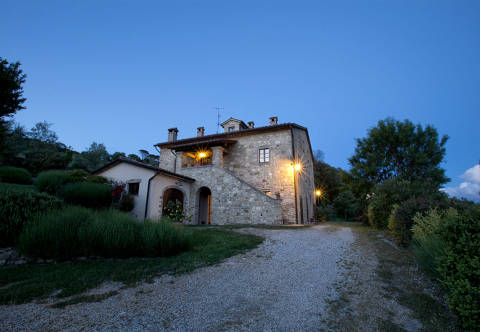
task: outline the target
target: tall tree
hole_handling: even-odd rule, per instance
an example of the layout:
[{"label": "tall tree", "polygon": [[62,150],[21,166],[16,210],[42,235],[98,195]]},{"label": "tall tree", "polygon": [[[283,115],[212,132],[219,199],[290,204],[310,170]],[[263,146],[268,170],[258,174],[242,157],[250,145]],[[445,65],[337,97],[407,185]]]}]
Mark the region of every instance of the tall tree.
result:
[{"label": "tall tree", "polygon": [[394,177],[414,182],[421,181],[437,187],[449,180],[445,175],[445,170],[440,167],[446,152],[445,145],[449,136],[439,137],[437,130],[429,124],[425,128],[419,124],[415,125],[408,120],[399,121],[389,118],[378,122],[377,126],[369,130],[366,138],[358,139],[354,155],[349,160],[351,167],[351,176],[364,190],[371,190],[373,186]]},{"label": "tall tree", "polygon": [[33,139],[36,139],[43,142],[48,143],[55,143],[58,141],[58,137],[54,131],[49,128],[53,125],[52,124],[47,122],[48,121],[44,121],[38,123],[32,128],[30,133],[28,133],[28,136]]},{"label": "tall tree", "polygon": [[0,57],[0,118],[7,116],[13,116],[18,111],[25,108],[23,104],[26,100],[23,96],[23,88],[22,86],[25,82],[26,76],[20,68],[20,62],[11,63]]},{"label": "tall tree", "polygon": [[8,128],[6,119],[4,118],[13,116],[16,112],[25,108],[23,105],[26,99],[23,96],[23,85],[26,79],[26,76],[20,68],[20,62],[11,63],[0,57],[0,154],[0,158],[3,159],[3,152],[5,148],[6,136]]}]

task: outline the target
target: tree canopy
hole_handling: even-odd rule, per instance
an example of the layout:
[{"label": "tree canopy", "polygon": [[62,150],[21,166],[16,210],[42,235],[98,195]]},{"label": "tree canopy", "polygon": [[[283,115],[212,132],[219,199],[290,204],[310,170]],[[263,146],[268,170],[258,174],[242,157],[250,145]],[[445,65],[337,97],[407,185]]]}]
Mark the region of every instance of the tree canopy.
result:
[{"label": "tree canopy", "polygon": [[20,62],[11,63],[0,57],[0,118],[7,116],[13,116],[18,111],[25,108],[23,104],[26,100],[23,96],[23,88],[22,86],[25,82],[26,76],[20,68]]},{"label": "tree canopy", "polygon": [[419,124],[415,125],[408,120],[399,121],[389,118],[378,122],[377,126],[370,129],[366,138],[358,139],[354,155],[349,159],[353,180],[364,182],[364,187],[371,189],[375,185],[394,177],[414,182],[421,181],[438,187],[449,180],[445,175],[445,170],[440,167],[446,152],[445,145],[449,136],[439,137],[437,130],[429,124],[425,128]]}]

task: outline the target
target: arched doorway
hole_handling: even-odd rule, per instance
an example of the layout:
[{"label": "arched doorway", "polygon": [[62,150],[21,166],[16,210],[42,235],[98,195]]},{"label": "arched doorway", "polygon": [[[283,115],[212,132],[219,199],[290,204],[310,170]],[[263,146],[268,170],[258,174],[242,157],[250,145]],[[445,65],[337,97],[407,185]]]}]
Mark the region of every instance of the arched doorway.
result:
[{"label": "arched doorway", "polygon": [[198,193],[199,198],[198,203],[199,201],[198,210],[198,224],[211,224],[211,213],[212,197],[210,189],[206,187],[201,187],[199,190],[199,195]]},{"label": "arched doorway", "polygon": [[174,188],[170,188],[166,190],[165,190],[163,194],[163,199],[162,214],[165,214],[166,212],[165,210],[169,202],[177,203],[175,202],[179,201],[182,205],[182,209],[184,205],[184,196],[182,191],[178,189]]}]

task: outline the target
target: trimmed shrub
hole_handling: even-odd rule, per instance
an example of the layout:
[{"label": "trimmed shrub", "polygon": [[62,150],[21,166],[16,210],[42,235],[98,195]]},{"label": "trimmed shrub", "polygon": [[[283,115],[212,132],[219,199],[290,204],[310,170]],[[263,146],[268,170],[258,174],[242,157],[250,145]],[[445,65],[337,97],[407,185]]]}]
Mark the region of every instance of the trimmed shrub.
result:
[{"label": "trimmed shrub", "polygon": [[45,215],[27,226],[20,236],[18,248],[20,252],[25,254],[33,258],[38,258],[64,260],[74,257],[83,256],[85,252],[85,248],[81,244],[78,239],[78,233],[80,228],[84,225],[88,225],[92,223],[94,218],[94,213],[90,210],[78,207],[68,207],[68,208]]},{"label": "trimmed shrub", "polygon": [[101,208],[107,208],[111,205],[112,201],[111,186],[102,184],[84,182],[82,183],[73,183],[67,184],[59,190],[58,194],[66,203],[83,206],[83,207],[100,209]]},{"label": "trimmed shrub", "polygon": [[11,246],[17,242],[18,237],[25,225],[29,223],[42,214],[61,208],[63,202],[57,198],[44,193],[40,193],[34,190],[30,187],[13,186],[13,185],[6,186],[2,185],[0,188],[0,247]]},{"label": "trimmed shrub", "polygon": [[82,226],[79,230],[78,237],[82,247],[85,248],[85,255],[91,256],[114,257],[124,257],[135,256],[141,254],[139,231],[142,225],[128,215],[114,210],[98,211],[92,222]]},{"label": "trimmed shrub", "polygon": [[18,184],[31,184],[32,182],[32,177],[30,173],[25,169],[21,168],[5,166],[1,167],[0,168],[0,182]]},{"label": "trimmed shrub", "polygon": [[143,242],[143,252],[145,256],[168,256],[177,254],[188,249],[192,246],[192,241],[190,236],[183,232],[180,225],[176,225],[165,219],[156,222],[148,221],[144,223],[141,231],[141,235]]},{"label": "trimmed shrub", "polygon": [[111,181],[104,177],[96,175],[90,175],[86,177],[86,181],[88,182],[95,183],[107,184]]},{"label": "trimmed shrub", "polygon": [[191,235],[185,232],[181,225],[175,225],[165,219],[158,222],[147,221],[141,224],[129,215],[115,210],[96,211],[80,207],[71,206],[62,210],[42,216],[25,228],[20,237],[18,248],[20,252],[33,258],[39,258],[65,260],[80,256],[123,257],[132,257],[137,256],[150,257],[174,255],[192,247]]},{"label": "trimmed shrub", "polygon": [[62,186],[67,183],[72,181],[68,173],[68,172],[60,170],[50,170],[48,171],[44,171],[39,174],[36,179],[34,184],[40,192],[45,192],[52,195],[56,195]]},{"label": "trimmed shrub", "polygon": [[391,212],[388,226],[397,244],[401,245],[405,247],[409,245],[412,237],[412,233],[413,219],[417,213],[423,213],[438,205],[438,202],[431,199],[426,199],[422,197],[412,198],[398,205],[395,205]]},{"label": "trimmed shrub", "polygon": [[442,263],[439,268],[440,276],[440,280],[448,293],[447,301],[450,307],[457,315],[464,329],[474,331],[478,331],[480,324],[480,207],[477,206],[460,215],[447,215],[444,220],[444,223],[441,229],[441,236],[445,244],[445,255]]},{"label": "trimmed shrub", "polygon": [[68,182],[82,182],[86,181],[86,180],[89,175],[89,173],[84,170],[80,169],[73,169],[75,170],[70,170],[66,171],[68,176],[69,177]]}]

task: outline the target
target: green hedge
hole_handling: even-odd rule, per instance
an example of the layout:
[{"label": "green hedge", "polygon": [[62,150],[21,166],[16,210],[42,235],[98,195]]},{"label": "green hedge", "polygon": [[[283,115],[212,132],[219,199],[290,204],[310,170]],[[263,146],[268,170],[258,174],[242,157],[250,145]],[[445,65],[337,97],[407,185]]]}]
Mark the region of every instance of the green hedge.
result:
[{"label": "green hedge", "polygon": [[167,220],[156,222],[139,222],[127,214],[113,210],[96,211],[80,207],[71,206],[62,210],[45,215],[27,226],[20,237],[18,247],[20,252],[33,258],[39,258],[65,260],[81,256],[122,257],[149,257],[174,255],[190,248],[192,244],[191,235],[185,232],[183,227],[175,225]]},{"label": "green hedge", "polygon": [[84,183],[72,183],[64,185],[58,192],[59,197],[63,198],[65,202],[69,204],[78,205],[89,208],[108,208],[112,203],[112,189],[110,185],[95,183],[82,182]]},{"label": "green hedge", "polygon": [[18,184],[31,184],[32,182],[32,177],[30,173],[25,169],[21,168],[5,166],[1,167],[0,168],[0,182]]},{"label": "green hedge", "polygon": [[422,267],[438,279],[447,292],[447,301],[450,307],[456,314],[462,327],[469,331],[478,331],[480,326],[480,207],[476,206],[462,211],[457,211],[453,208],[446,211],[431,210],[424,215],[417,214],[414,219],[412,248],[417,260]]},{"label": "green hedge", "polygon": [[62,186],[67,183],[72,181],[69,175],[66,171],[60,170],[49,170],[42,172],[38,175],[34,184],[40,192],[45,192],[52,195],[56,195]]},{"label": "green hedge", "polygon": [[40,215],[58,209],[62,206],[62,201],[55,197],[44,193],[40,193],[28,186],[0,185],[0,247],[9,246],[14,245],[25,224],[27,224]]},{"label": "green hedge", "polygon": [[476,331],[480,330],[480,207],[477,207],[466,212],[462,215],[450,215],[445,218],[445,223],[441,231],[441,235],[445,243],[445,255],[439,268],[441,282],[448,292],[448,297],[447,301],[449,305],[458,316],[463,328],[467,330]]}]

